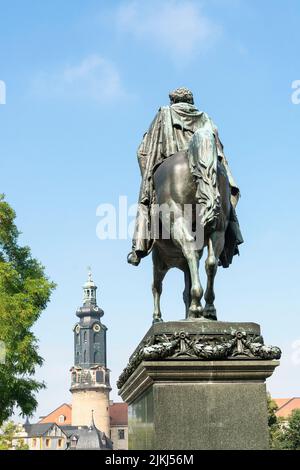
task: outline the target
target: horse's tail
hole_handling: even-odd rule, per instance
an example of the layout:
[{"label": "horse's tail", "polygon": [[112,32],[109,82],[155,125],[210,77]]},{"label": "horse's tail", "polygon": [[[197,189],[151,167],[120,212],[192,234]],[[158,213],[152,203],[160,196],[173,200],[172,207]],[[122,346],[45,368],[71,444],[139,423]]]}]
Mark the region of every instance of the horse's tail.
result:
[{"label": "horse's tail", "polygon": [[203,227],[210,225],[214,225],[220,213],[220,195],[217,183],[217,170],[218,158],[215,140],[213,132],[208,129],[199,129],[194,134],[190,142],[188,149],[188,158],[191,172],[196,179],[197,185],[197,191],[196,196],[201,208],[200,211]]}]

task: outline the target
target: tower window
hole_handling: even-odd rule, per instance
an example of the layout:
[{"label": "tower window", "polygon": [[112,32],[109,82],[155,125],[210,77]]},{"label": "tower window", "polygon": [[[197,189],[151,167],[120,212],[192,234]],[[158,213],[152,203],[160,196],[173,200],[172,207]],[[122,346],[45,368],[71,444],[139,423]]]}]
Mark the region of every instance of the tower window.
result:
[{"label": "tower window", "polygon": [[96,371],[96,382],[99,383],[103,383],[104,379],[103,381],[104,376],[103,378],[103,372],[101,371]]},{"label": "tower window", "polygon": [[84,363],[88,362],[87,361],[87,354],[85,349],[84,354]]},{"label": "tower window", "polygon": [[123,429],[118,429],[118,439],[120,440],[124,440],[125,438],[125,430]]},{"label": "tower window", "polygon": [[94,333],[94,343],[100,343],[100,333],[96,332],[98,333]]},{"label": "tower window", "polygon": [[84,342],[87,343],[87,333],[85,330],[84,335]]},{"label": "tower window", "polygon": [[99,364],[101,362],[100,359],[100,352],[98,351],[97,350],[94,354],[94,362],[95,364]]}]

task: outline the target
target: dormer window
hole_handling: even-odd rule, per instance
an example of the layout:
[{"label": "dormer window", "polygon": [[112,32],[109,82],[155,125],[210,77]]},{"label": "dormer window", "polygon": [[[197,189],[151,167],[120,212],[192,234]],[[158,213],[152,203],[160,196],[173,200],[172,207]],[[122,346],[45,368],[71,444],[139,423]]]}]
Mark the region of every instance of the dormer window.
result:
[{"label": "dormer window", "polygon": [[78,439],[77,438],[75,435],[73,437],[72,435],[71,442],[71,448],[76,448]]}]

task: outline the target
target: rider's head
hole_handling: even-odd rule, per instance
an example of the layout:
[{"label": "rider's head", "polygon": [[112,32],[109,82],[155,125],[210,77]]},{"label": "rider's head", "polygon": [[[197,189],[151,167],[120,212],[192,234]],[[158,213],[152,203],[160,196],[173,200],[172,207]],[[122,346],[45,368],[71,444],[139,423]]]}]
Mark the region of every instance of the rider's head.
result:
[{"label": "rider's head", "polygon": [[190,104],[194,104],[194,101],[192,92],[188,89],[184,87],[180,87],[169,93],[170,100],[171,104],[179,103],[181,102],[185,102]]}]

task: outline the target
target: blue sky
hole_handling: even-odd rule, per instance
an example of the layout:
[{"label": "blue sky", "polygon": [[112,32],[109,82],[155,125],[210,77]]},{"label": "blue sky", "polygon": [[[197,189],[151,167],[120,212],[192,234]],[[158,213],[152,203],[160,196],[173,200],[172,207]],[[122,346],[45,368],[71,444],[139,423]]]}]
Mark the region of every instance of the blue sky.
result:
[{"label": "blue sky", "polygon": [[[75,311],[82,301],[81,287],[86,278],[86,267],[91,264],[98,289],[99,304],[105,311],[104,322],[108,327],[108,361],[112,372],[113,398],[117,399],[115,383],[129,356],[150,325],[152,312],[151,279],[151,259],[146,259],[137,269],[126,264],[126,256],[130,248],[130,240],[99,240],[96,235],[96,209],[100,203],[118,204],[119,195],[126,195],[130,204],[136,203],[140,179],[136,156],[137,147],[159,106],[168,104],[168,91],[183,85],[193,90],[197,106],[208,113],[217,124],[233,174],[241,189],[242,196],[237,210],[245,242],[230,269],[219,271],[216,283],[218,318],[229,321],[252,321],[260,323],[266,343],[281,346],[284,352],[281,366],[267,384],[274,397],[300,395],[300,366],[299,264],[298,235],[300,227],[299,214],[299,130],[300,106],[292,103],[292,81],[299,79],[299,2],[295,0],[239,0],[179,1],[173,0],[131,1],[55,0],[44,2],[29,0],[0,0],[0,79],[7,85],[6,105],[0,105],[0,189],[17,212],[17,225],[23,233],[21,240],[46,267],[47,273],[58,285],[48,307],[35,327],[45,364],[38,372],[38,377],[47,383],[47,390],[40,393],[37,416],[48,412],[64,401],[69,402],[69,370],[73,362],[72,327],[76,320]],[[184,310],[182,300],[183,280],[180,272],[171,271],[166,278],[162,302],[164,319],[182,319]]]}]

